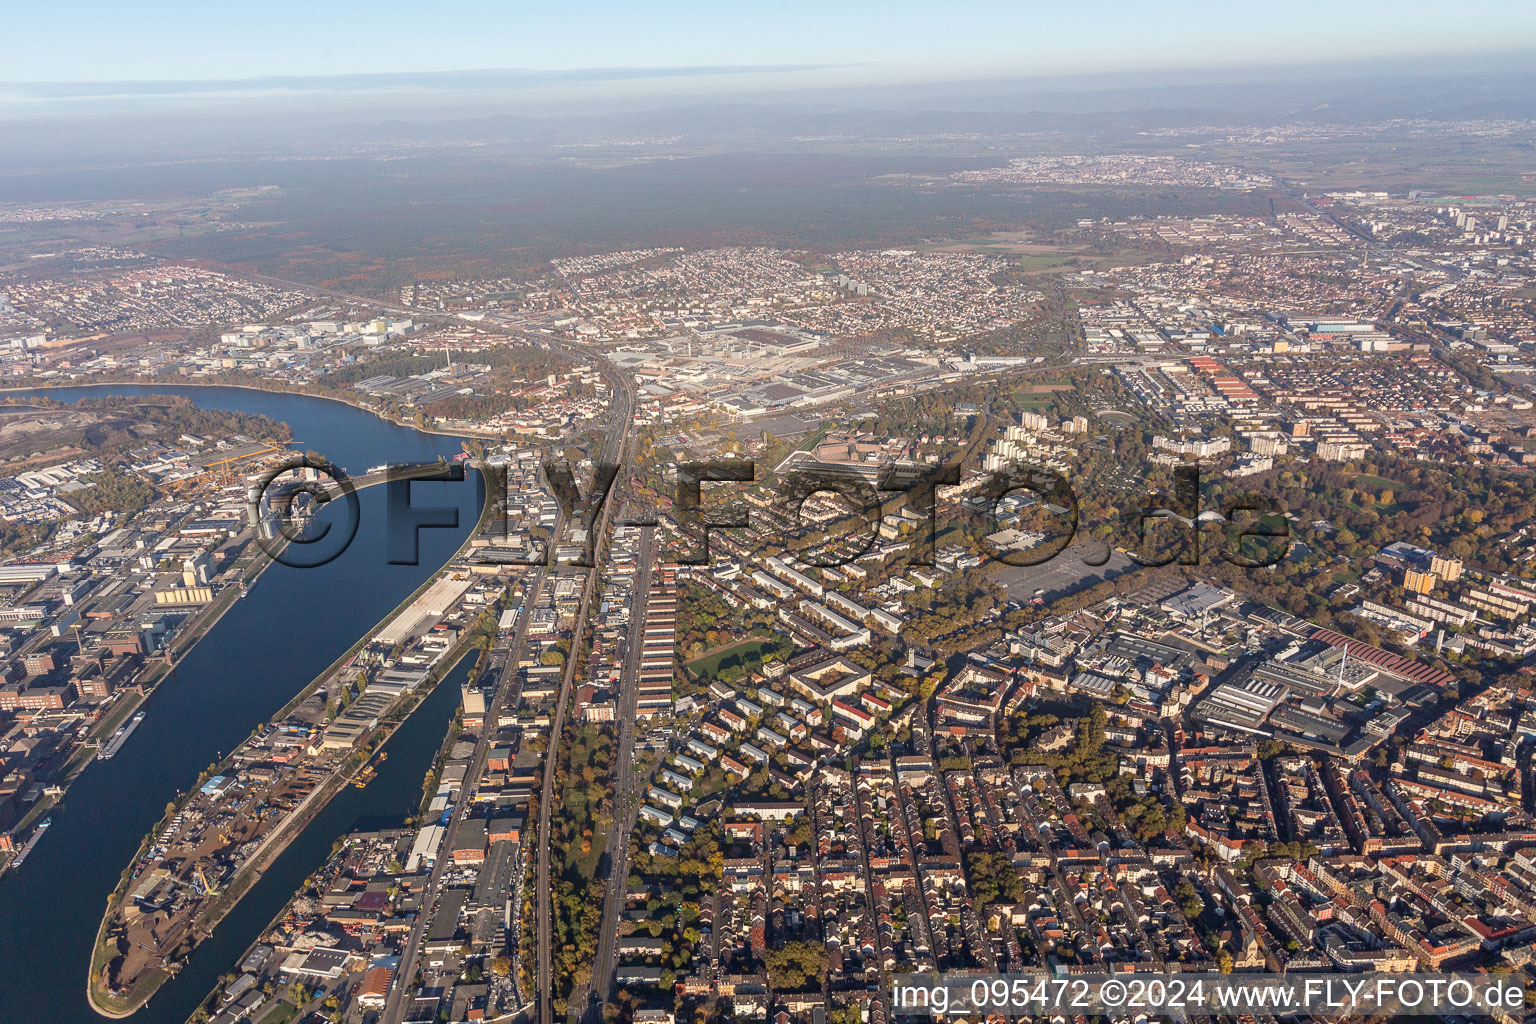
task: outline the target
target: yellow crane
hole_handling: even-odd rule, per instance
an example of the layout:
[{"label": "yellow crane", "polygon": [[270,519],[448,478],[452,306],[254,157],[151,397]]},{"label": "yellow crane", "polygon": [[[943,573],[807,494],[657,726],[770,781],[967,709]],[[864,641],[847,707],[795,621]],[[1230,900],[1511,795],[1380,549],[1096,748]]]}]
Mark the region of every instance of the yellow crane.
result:
[{"label": "yellow crane", "polygon": [[218,894],[218,890],[207,879],[201,864],[195,865],[195,872],[207,896],[214,896]]}]

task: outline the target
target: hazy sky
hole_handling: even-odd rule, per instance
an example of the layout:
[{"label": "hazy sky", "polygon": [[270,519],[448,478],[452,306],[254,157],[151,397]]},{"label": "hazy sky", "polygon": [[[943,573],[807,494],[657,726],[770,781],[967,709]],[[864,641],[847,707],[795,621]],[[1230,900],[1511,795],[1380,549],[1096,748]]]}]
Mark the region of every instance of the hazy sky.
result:
[{"label": "hazy sky", "polygon": [[1275,65],[1425,54],[1463,54],[1536,45],[1536,4],[1525,0],[1459,0],[1454,5],[1416,0],[1294,0],[1283,5],[1179,0],[1040,0],[885,2],[766,0],[742,4],[677,2],[442,2],[273,0],[254,5],[158,1],[79,0],[75,2],[7,4],[4,22],[8,43],[0,80],[14,83],[144,81],[500,69],[658,68],[741,65],[837,65],[813,74],[816,84],[1102,71]]}]

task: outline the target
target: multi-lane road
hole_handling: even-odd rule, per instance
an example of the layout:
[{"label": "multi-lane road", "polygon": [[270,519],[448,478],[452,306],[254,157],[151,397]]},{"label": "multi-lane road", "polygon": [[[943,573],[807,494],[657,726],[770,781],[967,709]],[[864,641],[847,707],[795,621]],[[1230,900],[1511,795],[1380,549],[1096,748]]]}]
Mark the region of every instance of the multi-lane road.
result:
[{"label": "multi-lane road", "polygon": [[[444,849],[440,852],[429,876],[421,904],[422,909],[408,934],[403,948],[399,967],[387,997],[385,1009],[380,1018],[381,1024],[401,1024],[408,1003],[406,995],[415,972],[421,940],[432,917],[445,867],[452,861],[446,850],[472,802],[463,795],[454,805],[445,834]],[[486,673],[497,680],[494,693],[487,707],[469,772],[465,777],[467,781],[478,778],[488,756],[491,740],[518,667],[516,654],[524,649],[530,615],[522,614],[510,645],[506,649],[499,664],[490,666]],[[531,577],[523,593],[525,606],[538,598],[550,569],[541,566]],[[556,529],[560,529],[564,522],[557,522]]]},{"label": "multi-lane road", "polygon": [[[603,505],[600,522],[591,524],[593,563],[588,570],[571,640],[570,653],[555,712],[540,801],[535,896],[537,963],[535,994],[538,1024],[553,1024],[552,985],[552,917],[549,832],[556,761],[582,643],[613,508],[620,496],[615,492]],[[602,460],[626,466],[632,449],[636,391],[634,380],[600,355],[575,344],[539,339],[540,344],[592,362],[610,385],[614,399],[602,446]],[[424,892],[423,909],[407,937],[399,967],[380,1019],[383,1024],[399,1024],[408,1005],[406,996],[448,858],[439,855]],[[252,278],[310,293],[356,301],[423,320],[459,322],[455,317],[299,282],[256,275]],[[508,678],[500,678],[466,780],[478,779],[488,755],[493,728],[510,687]],[[620,765],[627,767],[632,759],[633,682],[628,689]],[[646,529],[635,600],[643,601],[649,585],[651,531]],[[525,648],[528,615],[523,616],[500,670],[504,677],[506,664]],[[551,567],[543,567],[531,579],[524,599],[533,599],[540,593]],[[461,799],[454,807],[445,835],[454,836],[470,801]],[[620,770],[619,814],[624,815],[633,771]],[[483,326],[527,338],[519,329],[489,316]],[[616,822],[613,842],[623,849],[629,831]],[[553,538],[561,537],[568,521],[563,509]],[[615,926],[616,917],[605,915],[604,932]],[[601,983],[604,993],[612,972],[610,963]],[[628,474],[621,473],[613,488],[621,490]]]},{"label": "multi-lane road", "polygon": [[618,926],[626,888],[628,840],[634,828],[639,803],[634,798],[637,776],[634,765],[634,733],[636,722],[639,668],[643,646],[646,606],[650,595],[654,539],[654,528],[642,527],[637,552],[637,563],[626,655],[621,678],[618,721],[619,741],[615,762],[614,801],[614,819],[605,848],[608,877],[600,926],[598,955],[592,971],[583,1024],[601,1024],[603,1005],[611,999]]},{"label": "multi-lane road", "polygon": [[[549,814],[559,739],[579,658],[578,654],[601,561],[602,549],[613,501],[604,503],[600,524],[593,524],[593,567],[588,570],[552,729],[540,806],[538,869],[535,877],[538,959],[536,990],[540,1021],[551,1022],[550,989],[550,947]],[[406,994],[416,970],[416,960],[440,890],[441,878],[449,858],[440,854],[429,877],[422,903],[423,910],[409,933],[402,951],[401,965],[388,996],[380,1024],[400,1024],[408,1004]],[[611,386],[614,400],[602,446],[604,458],[623,464],[630,450],[636,392],[633,381],[604,360],[572,346],[556,346],[578,357],[592,358]],[[520,653],[524,651],[530,615],[524,613],[500,666],[498,685],[488,708],[466,780],[478,779],[484,767],[501,710],[507,698]],[[539,568],[524,589],[524,603],[536,601],[554,567],[550,564]],[[451,842],[471,802],[463,798],[455,804],[445,834]],[[550,542],[550,553],[568,525],[567,510],[562,509]]]},{"label": "multi-lane road", "polygon": [[[550,866],[551,858],[550,825],[559,748],[576,672],[581,668],[580,651],[603,559],[611,512],[620,497],[614,493],[603,505],[600,521],[591,525],[592,565],[587,571],[577,615],[573,626],[567,662],[551,726],[550,740],[540,796],[535,897],[537,964],[535,995],[538,1004],[537,1021],[541,1024],[554,1024],[552,955],[553,917]],[[635,388],[632,380],[598,363],[613,386],[614,402],[609,426],[603,437],[603,460],[624,466],[631,449]],[[623,473],[613,487],[622,488]]]}]

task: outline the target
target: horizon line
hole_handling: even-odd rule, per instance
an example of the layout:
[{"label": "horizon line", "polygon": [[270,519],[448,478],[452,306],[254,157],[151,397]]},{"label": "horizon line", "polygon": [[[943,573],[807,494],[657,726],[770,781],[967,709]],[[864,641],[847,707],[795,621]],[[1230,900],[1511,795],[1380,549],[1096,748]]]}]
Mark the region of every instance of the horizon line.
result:
[{"label": "horizon line", "polygon": [[[673,65],[598,65],[562,68],[510,67],[471,67],[435,70],[365,71],[310,74],[262,74],[221,77],[156,78],[0,79],[0,88],[19,90],[69,90],[110,87],[140,89],[155,87],[212,88],[233,92],[239,88],[328,83],[426,83],[470,78],[539,81],[620,81],[639,78],[700,77],[723,75],[782,74],[851,69],[876,69],[886,66],[878,61]],[[904,81],[914,83],[1110,78],[1122,79],[1148,75],[1206,74],[1294,70],[1327,67],[1339,77],[1355,77],[1380,66],[1411,63],[1431,52],[1455,62],[1481,58],[1514,59],[1536,57],[1536,47],[1525,45],[1448,51],[1432,50],[1365,55],[1352,66],[1341,67],[1333,60],[1322,58],[1261,62],[1234,59],[1224,64],[1198,60],[1187,64],[1149,64],[1131,68],[1121,64],[1100,68],[1030,70],[941,64],[906,65],[913,73]],[[1416,69],[1426,76],[1458,71],[1536,71],[1526,67],[1461,67],[1441,65]]]}]

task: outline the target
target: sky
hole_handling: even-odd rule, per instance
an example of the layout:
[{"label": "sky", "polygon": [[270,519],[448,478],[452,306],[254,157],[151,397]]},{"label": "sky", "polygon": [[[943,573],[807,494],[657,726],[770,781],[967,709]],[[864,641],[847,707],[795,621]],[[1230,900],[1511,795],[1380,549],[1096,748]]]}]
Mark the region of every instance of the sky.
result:
[{"label": "sky", "polygon": [[1294,0],[1283,5],[1177,0],[1005,0],[1001,2],[798,0],[685,2],[476,0],[343,2],[268,0],[260,4],[189,3],[172,0],[77,0],[54,3],[8,3],[3,17],[8,40],[0,83],[164,82],[497,69],[551,72],[577,69],[746,67],[787,84],[829,85],[1209,67],[1244,67],[1426,55],[1461,55],[1536,46],[1536,5],[1526,0],[1459,0],[1454,5],[1416,0]]}]

